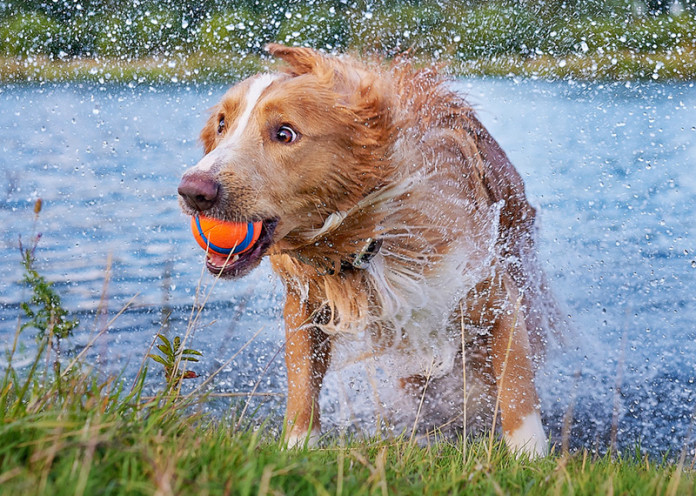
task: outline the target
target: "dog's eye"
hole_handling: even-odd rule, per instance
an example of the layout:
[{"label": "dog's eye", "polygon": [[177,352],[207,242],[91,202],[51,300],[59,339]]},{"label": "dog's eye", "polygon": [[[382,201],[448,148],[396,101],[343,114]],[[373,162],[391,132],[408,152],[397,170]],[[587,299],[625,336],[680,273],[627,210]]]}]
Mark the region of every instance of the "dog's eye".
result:
[{"label": "dog's eye", "polygon": [[218,134],[221,134],[225,128],[225,120],[224,116],[220,116],[219,119],[217,131]]},{"label": "dog's eye", "polygon": [[298,136],[297,132],[288,125],[281,125],[276,132],[275,137],[276,140],[281,143],[288,144],[293,142],[297,140]]}]

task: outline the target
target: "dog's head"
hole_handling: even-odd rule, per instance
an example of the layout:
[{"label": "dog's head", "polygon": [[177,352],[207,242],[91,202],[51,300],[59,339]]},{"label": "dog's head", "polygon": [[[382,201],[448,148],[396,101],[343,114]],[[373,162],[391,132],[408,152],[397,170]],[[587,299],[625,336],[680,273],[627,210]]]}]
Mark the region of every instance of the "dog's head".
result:
[{"label": "dog's head", "polygon": [[241,276],[256,266],[269,249],[281,251],[298,244],[298,232],[320,227],[332,213],[347,209],[381,184],[388,171],[388,157],[393,125],[390,113],[389,93],[385,79],[354,61],[327,56],[306,48],[293,48],[272,44],[267,47],[269,52],[287,63],[285,70],[278,73],[256,75],[232,87],[214,108],[201,133],[205,154],[199,163],[185,173],[179,186],[180,202],[184,212],[231,221],[263,221],[262,234],[252,249],[227,263],[220,257],[210,256],[207,264],[211,272],[231,277]]}]

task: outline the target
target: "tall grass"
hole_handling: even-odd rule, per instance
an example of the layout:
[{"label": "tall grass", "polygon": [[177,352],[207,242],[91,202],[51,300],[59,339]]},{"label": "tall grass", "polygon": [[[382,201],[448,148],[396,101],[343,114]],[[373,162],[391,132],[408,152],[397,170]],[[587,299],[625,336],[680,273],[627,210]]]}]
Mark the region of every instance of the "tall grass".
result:
[{"label": "tall grass", "polygon": [[0,493],[9,495],[46,494],[54,495],[123,494],[501,494],[690,494],[695,490],[692,467],[651,460],[635,454],[594,458],[584,451],[573,455],[554,455],[534,462],[511,455],[499,441],[490,446],[485,439],[470,441],[464,454],[462,440],[419,445],[404,438],[346,441],[343,445],[329,440],[321,450],[286,450],[263,430],[234,429],[232,419],[217,421],[184,409],[178,401],[160,396],[147,400],[142,397],[142,375],[131,392],[113,380],[102,382],[80,367],[64,384],[61,391],[49,382],[31,386],[32,393],[19,402],[13,393],[14,381],[2,381],[0,425]]},{"label": "tall grass", "polygon": [[[143,366],[132,380],[103,376],[83,358],[94,340],[79,354],[71,357],[66,353],[58,356],[55,339],[60,330],[63,349],[69,349],[73,320],[55,290],[32,263],[24,264],[30,296],[0,375],[0,493],[4,495],[181,494],[329,494],[344,495],[367,494],[687,494],[695,492],[694,460],[684,451],[676,462],[652,459],[637,452],[597,457],[583,451],[572,454],[564,451],[536,461],[513,455],[494,437],[452,440],[434,436],[418,442],[413,435],[368,439],[324,438],[321,449],[285,449],[282,442],[263,423],[244,424],[240,414],[214,418],[201,413],[207,396],[199,393],[210,378],[189,394],[181,394],[181,383],[187,375],[181,364],[199,354],[185,347],[188,334],[181,340],[160,339],[159,360],[149,361],[151,349],[143,350]],[[12,360],[29,327],[35,327],[38,344],[31,364],[17,370]],[[159,393],[147,395],[145,385],[151,363],[163,364],[166,374]],[[39,238],[32,235],[32,245],[23,249],[23,258],[31,260]],[[194,310],[192,322],[200,315]],[[40,294],[52,298],[33,298]]]}]

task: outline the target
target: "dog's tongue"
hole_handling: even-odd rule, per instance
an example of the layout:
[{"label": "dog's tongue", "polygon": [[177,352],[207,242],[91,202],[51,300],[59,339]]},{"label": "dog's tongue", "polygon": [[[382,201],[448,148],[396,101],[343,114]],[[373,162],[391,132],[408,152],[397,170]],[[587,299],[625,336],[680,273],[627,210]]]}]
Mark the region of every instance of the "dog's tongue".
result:
[{"label": "dog's tongue", "polygon": [[220,255],[213,253],[208,253],[208,258],[211,264],[217,267],[223,267],[232,263],[233,259],[238,258],[237,256],[231,255],[233,256]]}]

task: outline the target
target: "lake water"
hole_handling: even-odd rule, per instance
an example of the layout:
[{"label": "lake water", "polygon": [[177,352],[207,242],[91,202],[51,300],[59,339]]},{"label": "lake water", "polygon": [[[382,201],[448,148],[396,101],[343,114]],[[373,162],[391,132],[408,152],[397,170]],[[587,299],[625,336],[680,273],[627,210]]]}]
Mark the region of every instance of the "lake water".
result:
[{"label": "lake water", "polygon": [[[563,418],[572,408],[572,445],[603,449],[608,445],[613,417],[618,423],[618,445],[631,448],[637,442],[651,453],[695,447],[689,433],[696,404],[696,89],[693,84],[606,85],[522,80],[466,80],[456,85],[477,106],[480,116],[523,175],[530,199],[540,209],[542,260],[578,335],[563,353],[552,354],[538,379],[545,419],[554,440],[559,440]],[[202,156],[196,137],[210,107],[227,89],[221,86],[122,86],[65,85],[0,87],[0,280],[0,341],[9,343],[16,329],[20,303],[28,294],[22,287],[18,237],[26,243],[32,235],[33,203],[39,196],[45,203],[35,230],[43,234],[37,253],[39,270],[57,285],[66,306],[80,317],[82,323],[75,340],[80,345],[132,300],[97,343],[90,359],[108,373],[135,371],[162,324],[163,313],[171,310],[167,332],[184,335],[199,281],[208,300],[190,344],[205,354],[195,371],[204,376],[218,368],[260,329],[260,335],[214,380],[214,393],[274,392],[262,402],[277,421],[282,415],[285,375],[282,355],[281,290],[267,263],[241,281],[214,283],[202,270],[202,253],[191,237],[186,218],[180,213],[175,192],[182,172]],[[360,382],[333,371],[321,399],[327,421],[341,416],[345,402],[364,397],[365,423],[369,429],[370,394],[359,395]],[[230,400],[211,400],[210,410],[223,411]],[[109,283],[105,284],[108,257],[112,258]],[[107,313],[97,312],[104,292]],[[27,336],[24,356],[30,356],[31,338]]]}]

